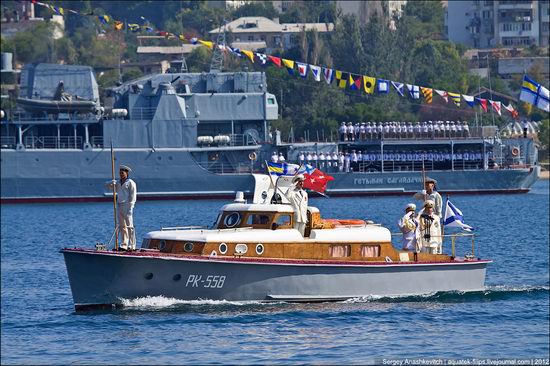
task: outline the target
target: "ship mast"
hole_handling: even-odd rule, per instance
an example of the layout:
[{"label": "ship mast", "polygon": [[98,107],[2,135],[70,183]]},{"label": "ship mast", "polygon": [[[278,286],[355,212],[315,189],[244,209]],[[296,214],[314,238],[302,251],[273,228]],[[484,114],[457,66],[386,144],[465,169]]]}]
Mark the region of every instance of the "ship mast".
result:
[{"label": "ship mast", "polygon": [[[181,58],[181,62],[180,73],[187,73],[188,69],[184,53],[184,45],[183,40],[181,40],[182,48]],[[181,33],[183,36],[184,30],[183,17],[182,12],[183,14],[183,0],[180,0],[180,5],[181,25]]]},{"label": "ship mast", "polygon": [[224,57],[223,50],[218,46],[225,46],[226,41],[225,36],[226,26],[226,22],[224,18],[222,22],[223,24],[223,29],[218,33],[216,43],[214,46],[210,69],[210,73],[216,73],[221,72],[223,68],[223,63]]}]

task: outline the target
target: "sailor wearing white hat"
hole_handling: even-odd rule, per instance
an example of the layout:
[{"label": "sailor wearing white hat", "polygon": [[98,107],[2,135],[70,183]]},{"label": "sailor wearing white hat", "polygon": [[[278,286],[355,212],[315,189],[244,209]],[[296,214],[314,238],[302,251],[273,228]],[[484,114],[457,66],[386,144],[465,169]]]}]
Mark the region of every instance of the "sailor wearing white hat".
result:
[{"label": "sailor wearing white hat", "polygon": [[285,195],[293,208],[294,212],[294,228],[298,230],[303,236],[305,232],[305,229],[307,221],[307,216],[308,196],[307,192],[303,189],[303,185],[305,178],[303,174],[298,174],[292,179],[293,185],[289,187]]},{"label": "sailor wearing white hat", "polygon": [[441,231],[440,216],[434,213],[435,202],[431,200],[426,200],[424,203],[423,208],[420,212],[417,218],[419,225],[418,236],[417,240],[419,244],[419,248],[424,252],[435,254],[441,254],[441,246],[442,242]]},{"label": "sailor wearing white hat", "polygon": [[405,208],[405,213],[403,217],[398,221],[398,225],[400,230],[403,234],[402,241],[402,246],[403,250],[417,250],[417,233],[419,224],[415,214],[416,206],[415,204],[409,203]]},{"label": "sailor wearing white hat", "polygon": [[107,183],[106,187],[112,190],[114,185],[117,198],[117,215],[118,229],[121,241],[119,249],[124,250],[136,250],[136,241],[133,220],[133,210],[136,202],[137,192],[136,182],[129,178],[129,173],[132,171],[131,168],[125,165],[120,165],[119,170],[120,181],[113,180]]},{"label": "sailor wearing white hat", "polygon": [[434,213],[439,216],[441,216],[442,208],[442,198],[440,194],[436,191],[436,187],[437,181],[434,179],[427,177],[425,180],[425,189],[419,192],[415,193],[414,199],[423,201],[430,200],[434,202]]}]

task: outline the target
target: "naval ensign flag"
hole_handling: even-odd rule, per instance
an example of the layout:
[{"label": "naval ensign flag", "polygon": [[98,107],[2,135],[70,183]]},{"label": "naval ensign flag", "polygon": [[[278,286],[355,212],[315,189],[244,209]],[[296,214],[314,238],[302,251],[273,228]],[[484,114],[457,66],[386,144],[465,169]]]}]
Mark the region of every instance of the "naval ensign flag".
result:
[{"label": "naval ensign flag", "polygon": [[462,229],[466,231],[473,231],[474,228],[464,223],[463,215],[462,212],[447,199],[446,202],[444,226],[449,227],[457,227]]}]

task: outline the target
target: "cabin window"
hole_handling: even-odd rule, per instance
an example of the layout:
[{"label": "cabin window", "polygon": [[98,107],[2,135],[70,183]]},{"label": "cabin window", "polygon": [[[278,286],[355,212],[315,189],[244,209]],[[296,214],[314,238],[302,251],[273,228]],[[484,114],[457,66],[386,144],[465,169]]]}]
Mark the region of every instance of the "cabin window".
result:
[{"label": "cabin window", "polygon": [[249,214],[246,221],[247,225],[266,225],[270,222],[270,218],[268,215],[262,214]]},{"label": "cabin window", "polygon": [[226,227],[231,228],[235,227],[239,224],[241,220],[241,216],[240,213],[236,212],[234,212],[227,215],[224,220],[224,223]]},{"label": "cabin window", "polygon": [[331,245],[329,248],[329,253],[330,257],[338,258],[345,257],[349,257],[351,253],[351,246],[349,245]]},{"label": "cabin window", "polygon": [[369,258],[378,257],[380,256],[380,246],[378,245],[362,245],[361,248],[361,257]]},{"label": "cabin window", "polygon": [[276,222],[277,226],[290,226],[291,224],[291,219],[290,215],[279,215],[277,218],[275,224]]}]

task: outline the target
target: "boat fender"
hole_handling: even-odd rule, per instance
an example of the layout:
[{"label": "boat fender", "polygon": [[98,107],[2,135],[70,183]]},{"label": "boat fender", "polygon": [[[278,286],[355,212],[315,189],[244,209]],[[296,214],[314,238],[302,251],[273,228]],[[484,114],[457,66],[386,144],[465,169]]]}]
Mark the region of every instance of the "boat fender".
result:
[{"label": "boat fender", "polygon": [[520,149],[517,147],[513,147],[511,151],[512,156],[518,156],[520,152]]},{"label": "boat fender", "polygon": [[257,159],[257,155],[256,152],[251,152],[248,157],[249,157],[250,160],[253,161]]},{"label": "boat fender", "polygon": [[393,260],[388,256],[386,256],[385,259],[385,261],[389,263],[393,262]]}]

